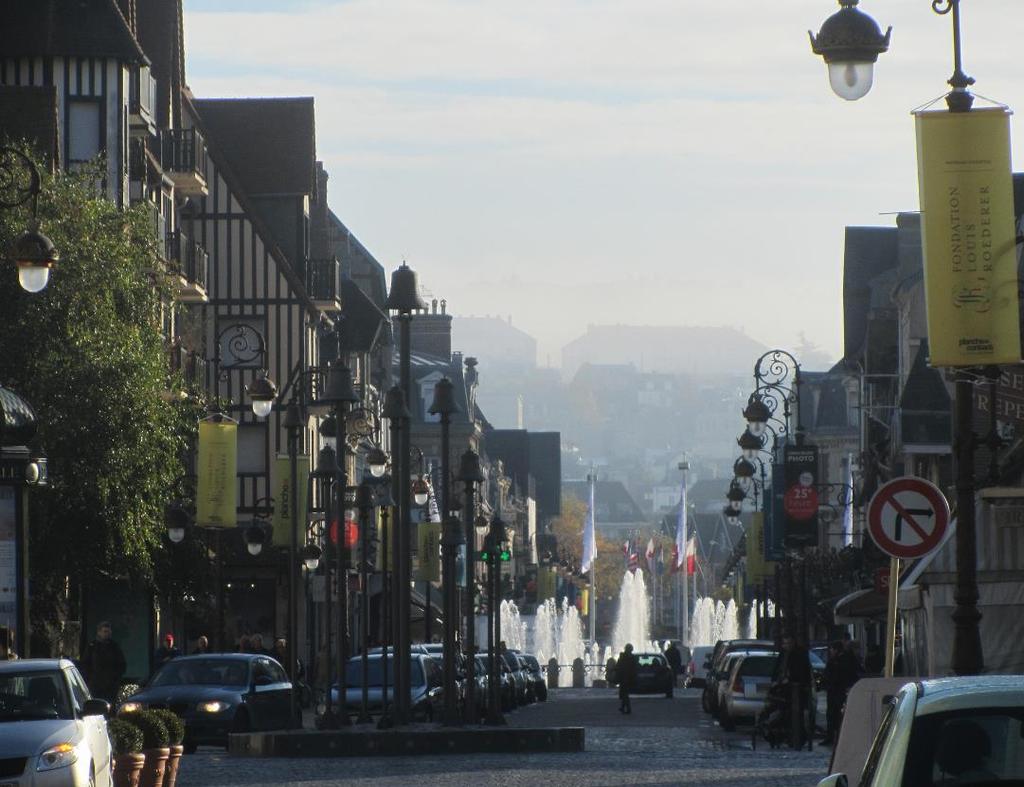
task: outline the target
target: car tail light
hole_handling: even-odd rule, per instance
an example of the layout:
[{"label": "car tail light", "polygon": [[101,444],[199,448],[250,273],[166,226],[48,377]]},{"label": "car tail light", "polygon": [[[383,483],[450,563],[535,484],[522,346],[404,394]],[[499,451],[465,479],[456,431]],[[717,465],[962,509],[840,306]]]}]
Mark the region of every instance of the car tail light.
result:
[{"label": "car tail light", "polygon": [[742,678],[738,674],[732,684],[732,691],[738,693],[744,693],[744,686]]}]

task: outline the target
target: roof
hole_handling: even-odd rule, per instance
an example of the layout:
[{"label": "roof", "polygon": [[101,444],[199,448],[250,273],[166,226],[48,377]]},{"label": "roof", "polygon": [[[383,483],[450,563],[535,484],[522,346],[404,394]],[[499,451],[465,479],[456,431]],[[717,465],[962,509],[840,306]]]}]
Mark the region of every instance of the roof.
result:
[{"label": "roof", "polygon": [[194,102],[208,133],[219,141],[221,149],[246,192],[252,196],[269,195],[316,194],[316,161],[314,99],[310,97],[289,97],[285,98],[198,99]]},{"label": "roof", "polygon": [[344,277],[341,281],[341,299],[343,306],[342,314],[344,319],[342,331],[343,341],[346,349],[352,352],[370,352],[384,333],[390,318],[363,291],[355,282]]},{"label": "roof", "polygon": [[917,703],[916,715],[925,715],[975,707],[1019,707],[1024,704],[1024,675],[981,675],[975,676],[940,678],[920,682],[921,691]]},{"label": "roof", "polygon": [[0,115],[3,119],[3,131],[6,137],[13,141],[24,140],[56,166],[59,162],[59,130],[57,110],[57,95],[55,86],[0,86]]},{"label": "roof", "polygon": [[145,56],[115,0],[17,0],[3,4],[4,16],[0,29],[0,50],[5,58],[44,56],[111,57],[131,62],[145,61]]},{"label": "roof", "polygon": [[856,357],[863,347],[867,330],[868,316],[872,303],[872,281],[880,274],[895,267],[898,262],[898,230],[894,227],[846,227],[845,238],[843,284],[844,333],[844,357]]},{"label": "roof", "polygon": [[72,661],[61,658],[59,659],[30,659],[0,660],[0,673],[6,672],[25,671],[49,671],[66,668],[74,666]]},{"label": "roof", "polygon": [[182,100],[181,90],[185,84],[184,38],[181,0],[136,0],[136,17],[137,37],[151,63],[153,76],[157,84],[157,94],[156,107],[158,124],[163,127],[180,127]]},{"label": "roof", "polygon": [[901,435],[903,444],[949,445],[952,437],[951,401],[940,371],[927,365],[928,343],[922,339],[900,398]]}]

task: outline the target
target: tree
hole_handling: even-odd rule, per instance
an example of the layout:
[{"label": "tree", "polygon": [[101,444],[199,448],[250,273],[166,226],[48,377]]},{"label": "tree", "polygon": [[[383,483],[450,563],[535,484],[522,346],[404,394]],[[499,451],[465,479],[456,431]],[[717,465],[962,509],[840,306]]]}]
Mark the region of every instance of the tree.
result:
[{"label": "tree", "polygon": [[[75,173],[44,174],[38,207],[41,226],[62,255],[48,288],[34,295],[22,291],[8,265],[0,278],[0,379],[32,404],[39,420],[37,442],[50,459],[51,490],[34,497],[30,547],[33,618],[52,621],[57,598],[64,597],[65,577],[74,589],[100,577],[143,583],[152,581],[154,560],[164,532],[163,512],[169,491],[182,473],[182,461],[196,426],[194,403],[169,401],[167,363],[162,325],[170,303],[169,285],[162,274],[152,225],[142,207],[122,210],[96,192],[104,171],[94,166]],[[30,221],[28,207],[0,212],[0,247],[5,250]]]}]

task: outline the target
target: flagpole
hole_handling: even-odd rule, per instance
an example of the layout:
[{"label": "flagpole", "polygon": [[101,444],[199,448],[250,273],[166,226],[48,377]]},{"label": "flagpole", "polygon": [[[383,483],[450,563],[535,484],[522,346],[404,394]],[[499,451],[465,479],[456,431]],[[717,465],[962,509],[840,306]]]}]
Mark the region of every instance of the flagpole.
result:
[{"label": "flagpole", "polygon": [[584,555],[584,560],[590,559],[589,571],[590,575],[590,590],[588,600],[588,611],[589,637],[592,648],[596,640],[596,600],[597,594],[596,573],[596,523],[595,496],[596,474],[592,466],[588,479],[590,483],[589,494],[590,520],[587,525],[590,529],[591,553]]},{"label": "flagpole", "polygon": [[682,461],[678,466],[682,473],[682,483],[680,520],[682,529],[682,543],[679,547],[681,552],[683,570],[681,579],[682,589],[682,608],[680,617],[681,625],[678,638],[682,641],[684,646],[689,646],[689,599],[687,578],[688,574],[688,561],[685,555],[685,547],[687,543],[687,509],[686,488],[689,465],[687,461]]}]

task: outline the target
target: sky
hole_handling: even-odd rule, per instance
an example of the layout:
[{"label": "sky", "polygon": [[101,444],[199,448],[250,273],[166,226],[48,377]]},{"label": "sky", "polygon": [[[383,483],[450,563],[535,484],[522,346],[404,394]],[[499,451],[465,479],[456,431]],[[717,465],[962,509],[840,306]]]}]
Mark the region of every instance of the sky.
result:
[{"label": "sky", "polygon": [[[329,198],[332,209],[389,271],[405,260],[418,272],[424,289],[456,314],[511,316],[515,325],[539,338],[541,364],[559,365],[561,347],[595,324],[731,326],[768,345],[793,348],[807,341],[838,360],[842,352],[842,250],[845,225],[894,225],[895,212],[918,209],[913,109],[943,95],[952,67],[951,18],[932,13],[930,0],[862,0],[859,8],[893,31],[890,51],[880,56],[872,91],[860,102],[843,102],[828,88],[825,65],[811,53],[808,37],[839,5],[824,0],[374,0],[185,0],[187,79],[197,97],[314,96],[316,104],[317,154],[330,173]],[[1024,107],[1024,59],[1018,55],[1024,0],[973,0],[962,5],[965,70],[977,79],[976,93],[1012,107]],[[1013,125],[1014,159],[1023,170],[1021,132]]]}]

